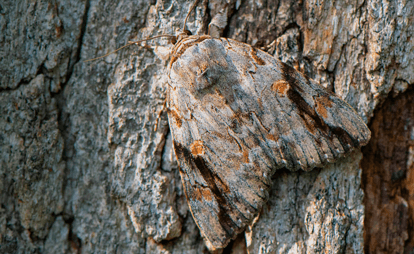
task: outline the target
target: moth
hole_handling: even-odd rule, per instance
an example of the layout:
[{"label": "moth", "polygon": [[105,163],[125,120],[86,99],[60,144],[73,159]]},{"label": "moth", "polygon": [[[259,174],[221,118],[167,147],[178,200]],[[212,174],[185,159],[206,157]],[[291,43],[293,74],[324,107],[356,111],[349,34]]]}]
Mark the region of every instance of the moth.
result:
[{"label": "moth", "polygon": [[184,189],[191,212],[209,249],[213,250],[223,248],[252,222],[268,198],[272,183],[271,177],[277,169],[286,168],[292,171],[307,170],[332,162],[354,149],[367,144],[370,138],[370,131],[352,107],[316,82],[290,66],[276,59],[267,53],[242,42],[226,38],[214,38],[208,35],[193,35],[185,29],[187,18],[197,4],[196,0],[190,9],[185,20],[182,32],[176,36],[162,35],[151,38],[172,37],[174,44],[171,53],[167,72],[169,83],[167,94],[167,108],[169,123],[173,138],[174,148]]},{"label": "moth", "polygon": [[268,198],[268,194],[272,184],[271,178],[275,171],[281,168],[292,170],[308,170],[334,161],[351,150],[367,144],[370,138],[370,131],[352,107],[318,84],[295,69],[266,53],[247,44],[227,38],[214,38],[208,35],[192,35],[186,31],[178,36],[171,54],[167,72],[169,83],[167,96],[169,125],[173,136],[175,153],[179,164],[181,178],[191,212],[210,250],[223,248],[250,224]]}]

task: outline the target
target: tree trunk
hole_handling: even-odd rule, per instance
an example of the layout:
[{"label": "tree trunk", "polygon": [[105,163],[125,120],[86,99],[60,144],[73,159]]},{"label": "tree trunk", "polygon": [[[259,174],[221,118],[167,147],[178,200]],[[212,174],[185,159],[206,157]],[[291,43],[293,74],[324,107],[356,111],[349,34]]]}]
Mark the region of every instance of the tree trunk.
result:
[{"label": "tree trunk", "polygon": [[[158,39],[131,46],[98,60],[87,62],[83,61],[108,53],[131,41],[161,34],[177,34],[193,1],[180,0],[90,1],[38,1],[1,2],[0,78],[0,253],[199,253],[208,251],[188,208],[177,167],[164,104],[167,86],[166,70],[171,43],[166,39]],[[210,23],[210,34],[234,39],[261,48],[311,77],[349,103],[369,125],[372,132],[371,142],[362,151],[354,151],[339,161],[308,172],[277,171],[273,178],[273,187],[268,201],[257,221],[227,247],[225,253],[409,253],[414,252],[414,93],[411,85],[414,81],[414,2],[401,0],[315,1],[277,0],[272,1],[202,0],[190,16],[186,27],[194,34],[206,34]]]}]

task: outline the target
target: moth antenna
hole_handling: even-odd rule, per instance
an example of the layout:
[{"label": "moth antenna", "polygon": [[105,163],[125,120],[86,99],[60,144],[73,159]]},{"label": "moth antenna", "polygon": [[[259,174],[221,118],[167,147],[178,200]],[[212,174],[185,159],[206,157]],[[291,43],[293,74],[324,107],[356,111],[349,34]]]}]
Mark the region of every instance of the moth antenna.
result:
[{"label": "moth antenna", "polygon": [[171,35],[159,35],[152,37],[141,40],[136,41],[132,42],[127,42],[129,43],[117,49],[102,56],[86,60],[84,62],[94,61],[95,60],[103,58],[117,52],[118,51],[129,46],[130,46],[134,44],[138,44],[138,43],[154,39],[158,38],[163,37],[175,38],[175,36]]},{"label": "moth antenna", "polygon": [[186,24],[189,16],[196,6],[198,4],[199,0],[195,0],[188,13],[187,14],[185,19],[184,22],[182,30],[183,33],[186,29]]}]

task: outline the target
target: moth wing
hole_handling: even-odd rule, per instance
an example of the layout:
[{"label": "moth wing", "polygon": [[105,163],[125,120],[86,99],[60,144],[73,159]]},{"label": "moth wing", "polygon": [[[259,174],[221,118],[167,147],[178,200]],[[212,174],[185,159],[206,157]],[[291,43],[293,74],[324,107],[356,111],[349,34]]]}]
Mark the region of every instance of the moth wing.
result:
[{"label": "moth wing", "polygon": [[176,155],[179,162],[182,179],[191,211],[204,237],[212,244],[213,248],[222,248],[251,222],[266,200],[271,186],[271,177],[276,169],[285,167],[291,170],[303,169],[307,170],[334,160],[354,148],[366,144],[370,137],[370,131],[354,110],[346,103],[290,66],[282,63],[266,53],[255,49],[249,45],[228,39],[215,39],[208,36],[192,36],[175,45],[169,70],[170,85],[168,94],[170,127],[173,135]]},{"label": "moth wing", "polygon": [[[195,155],[175,141],[175,149],[180,165],[180,173],[183,184],[191,212],[203,236],[210,244],[209,248],[213,250],[217,248],[224,248],[237,234],[241,233],[244,229],[253,219],[267,198],[267,193],[263,188],[269,189],[269,184],[255,183],[259,180],[249,181],[247,177],[238,176],[231,172],[224,175],[222,170],[217,170],[217,166],[229,170],[231,165],[222,165],[222,161],[216,162],[207,161],[208,156]],[[230,178],[235,179],[239,178],[240,182],[236,185]],[[259,188],[263,189],[261,193],[255,193]],[[239,172],[243,174],[246,172]]]}]

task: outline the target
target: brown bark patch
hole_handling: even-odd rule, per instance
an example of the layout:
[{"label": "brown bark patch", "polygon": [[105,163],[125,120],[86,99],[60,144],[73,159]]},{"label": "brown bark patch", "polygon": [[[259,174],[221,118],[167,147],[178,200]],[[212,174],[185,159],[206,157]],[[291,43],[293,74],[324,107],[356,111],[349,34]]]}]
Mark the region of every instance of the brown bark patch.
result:
[{"label": "brown bark patch", "polygon": [[368,145],[363,148],[364,158],[361,163],[363,171],[362,177],[365,194],[365,229],[364,233],[365,253],[412,253],[414,249],[414,163],[408,163],[413,161],[414,154],[413,150],[414,144],[411,136],[414,129],[414,89],[395,98],[391,98],[376,112],[371,124],[372,138]]}]

